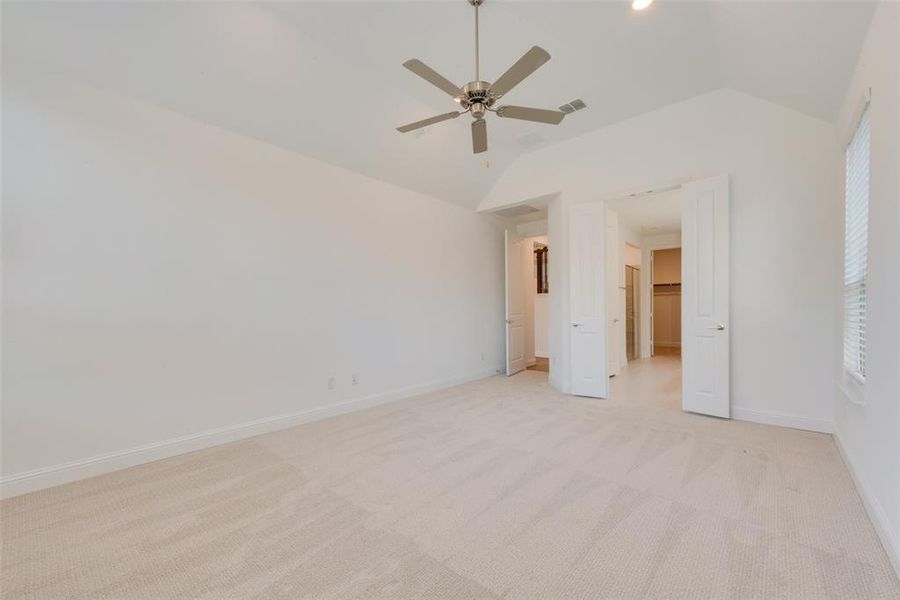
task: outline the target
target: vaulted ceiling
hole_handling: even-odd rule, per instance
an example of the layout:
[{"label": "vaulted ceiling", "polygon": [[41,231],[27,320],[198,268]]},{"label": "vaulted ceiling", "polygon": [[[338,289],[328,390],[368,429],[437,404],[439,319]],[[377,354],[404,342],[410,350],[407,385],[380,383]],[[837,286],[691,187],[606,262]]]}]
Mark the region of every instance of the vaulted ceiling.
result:
[{"label": "vaulted ceiling", "polygon": [[417,2],[179,3],[3,3],[3,61],[24,59],[49,66],[101,88],[165,107],[181,114],[381,179],[467,206],[476,206],[509,163],[525,152],[722,87],[731,87],[825,120],[834,120],[874,8],[869,2],[693,2],[659,0],[646,12],[632,12],[627,1],[589,2],[487,0],[481,11],[482,78],[492,81],[532,45],[541,45],[554,57],[504,99],[513,104],[551,108],[580,97],[589,108],[568,116],[559,127],[493,118],[489,121],[490,151],[473,156],[468,125],[461,117],[408,135],[396,132],[395,126],[455,109],[449,98],[400,66],[407,59],[417,57],[460,85],[473,79],[473,11],[465,0]]}]

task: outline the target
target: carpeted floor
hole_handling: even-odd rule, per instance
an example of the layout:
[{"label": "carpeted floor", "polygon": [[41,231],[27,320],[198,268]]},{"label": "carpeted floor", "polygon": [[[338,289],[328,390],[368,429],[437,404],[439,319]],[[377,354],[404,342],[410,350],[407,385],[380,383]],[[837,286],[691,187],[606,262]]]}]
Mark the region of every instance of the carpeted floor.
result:
[{"label": "carpeted floor", "polygon": [[677,358],[667,362],[636,361],[613,380],[612,400],[565,397],[548,387],[545,374],[528,370],[510,378],[498,377],[4,501],[2,505],[2,598],[226,599],[239,598],[524,598],[897,599],[900,588],[830,436],[685,414],[670,408],[677,393]]}]

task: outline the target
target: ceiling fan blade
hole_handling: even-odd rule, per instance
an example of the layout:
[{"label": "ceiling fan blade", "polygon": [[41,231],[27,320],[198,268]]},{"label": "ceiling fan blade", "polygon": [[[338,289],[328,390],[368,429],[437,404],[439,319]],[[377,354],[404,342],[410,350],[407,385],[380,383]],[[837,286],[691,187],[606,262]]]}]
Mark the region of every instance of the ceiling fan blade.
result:
[{"label": "ceiling fan blade", "polygon": [[397,130],[404,133],[427,126],[446,120],[454,118],[463,113],[460,111],[456,111],[452,112],[446,113],[398,127]]},{"label": "ceiling fan blade", "polygon": [[472,131],[473,153],[481,153],[487,151],[487,140],[486,121],[483,119],[476,119],[472,124]]},{"label": "ceiling fan blade", "polygon": [[499,107],[496,112],[499,117],[516,119],[551,124],[559,124],[564,118],[566,113],[558,110],[551,110],[507,105]]},{"label": "ceiling fan blade", "polygon": [[402,64],[404,67],[450,95],[451,97],[455,97],[463,95],[463,90],[451,82],[418,59],[411,59]]},{"label": "ceiling fan blade", "polygon": [[493,96],[498,98],[507,93],[551,58],[549,53],[538,46],[534,46],[529,50],[499,78],[493,84],[490,89]]}]

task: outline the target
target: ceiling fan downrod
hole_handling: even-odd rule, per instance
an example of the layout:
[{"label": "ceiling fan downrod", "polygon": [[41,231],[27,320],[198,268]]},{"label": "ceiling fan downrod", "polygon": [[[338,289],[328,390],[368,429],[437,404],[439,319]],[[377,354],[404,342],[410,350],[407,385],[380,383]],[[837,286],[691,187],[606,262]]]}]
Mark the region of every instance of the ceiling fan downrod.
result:
[{"label": "ceiling fan downrod", "polygon": [[480,81],[479,42],[479,7],[485,0],[468,0],[470,4],[474,6],[475,12],[475,81]]},{"label": "ceiling fan downrod", "polygon": [[466,0],[474,7],[475,13],[475,50],[474,54],[475,64],[475,80],[463,86],[465,98],[456,99],[476,120],[483,119],[486,112],[493,103],[488,93],[490,86],[489,82],[482,82],[480,78],[480,42],[479,19],[479,7],[485,0]]}]

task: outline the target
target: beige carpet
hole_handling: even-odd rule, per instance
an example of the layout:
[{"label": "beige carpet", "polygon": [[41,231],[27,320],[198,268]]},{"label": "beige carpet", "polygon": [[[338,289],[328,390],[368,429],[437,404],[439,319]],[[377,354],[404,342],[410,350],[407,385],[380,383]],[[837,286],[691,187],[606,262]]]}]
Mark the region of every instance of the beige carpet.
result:
[{"label": "beige carpet", "polygon": [[[831,599],[900,598],[900,589],[830,436],[689,415],[665,408],[677,393],[677,359],[666,364],[633,363],[613,381],[613,400],[567,398],[548,387],[545,374],[528,370],[511,378],[497,377],[360,412],[4,501],[2,505],[2,599],[24,598],[210,598],[542,598],[740,598]],[[642,369],[653,385],[631,377]]]}]

